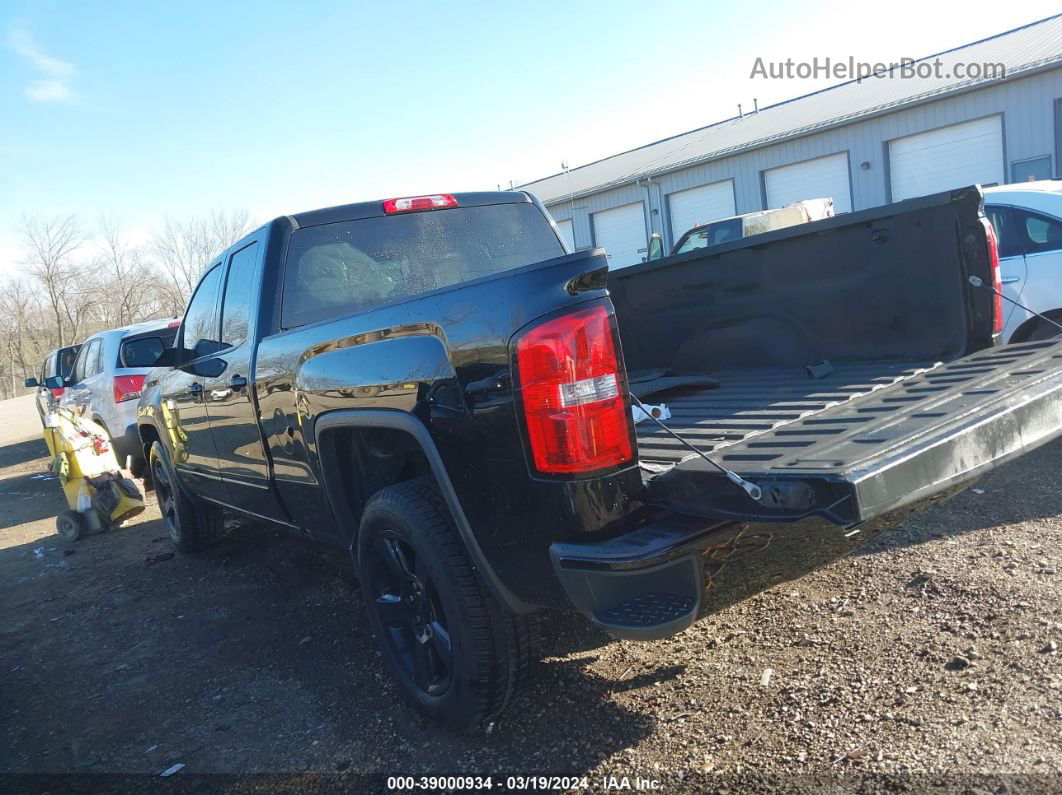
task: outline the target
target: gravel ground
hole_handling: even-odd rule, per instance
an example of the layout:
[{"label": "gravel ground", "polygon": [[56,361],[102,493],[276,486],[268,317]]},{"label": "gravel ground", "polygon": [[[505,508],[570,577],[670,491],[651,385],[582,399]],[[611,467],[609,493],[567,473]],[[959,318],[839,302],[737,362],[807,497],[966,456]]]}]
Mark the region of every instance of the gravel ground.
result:
[{"label": "gravel ground", "polygon": [[[236,526],[229,540],[200,556],[175,556],[153,506],[126,528],[66,545],[54,535],[54,516],[64,505],[56,482],[35,477],[46,464],[33,416],[9,402],[0,411],[0,790],[143,789],[176,762],[186,766],[166,782],[174,789],[286,790],[382,789],[389,775],[492,774],[498,789],[508,775],[541,774],[582,777],[590,790],[606,789],[609,776],[658,781],[658,791],[851,791],[1062,792],[1062,607],[1059,602],[1062,444],[1051,445],[999,471],[969,491],[879,538],[862,553],[712,616],[673,639],[647,644],[613,641],[577,617],[557,616],[547,623],[546,660],[530,688],[499,721],[468,735],[451,735],[424,722],[382,672],[348,559],[333,550],[258,527]],[[25,774],[65,774],[53,780]]]}]

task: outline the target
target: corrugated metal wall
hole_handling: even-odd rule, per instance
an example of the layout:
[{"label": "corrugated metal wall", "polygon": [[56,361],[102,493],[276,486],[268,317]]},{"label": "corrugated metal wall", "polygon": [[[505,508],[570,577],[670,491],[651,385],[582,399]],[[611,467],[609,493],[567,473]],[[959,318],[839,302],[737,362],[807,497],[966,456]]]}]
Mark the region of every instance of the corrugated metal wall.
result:
[{"label": "corrugated metal wall", "polygon": [[[656,177],[649,183],[629,185],[576,199],[573,203],[563,199],[548,206],[555,219],[572,218],[577,248],[592,246],[591,213],[637,201],[648,201],[650,232],[659,232],[669,248],[672,244],[665,196],[671,192],[733,178],[737,213],[745,213],[765,208],[761,175],[764,170],[838,152],[848,151],[851,176],[853,209],[861,209],[889,202],[888,167],[885,155],[888,140],[1002,112],[1004,133],[1004,163],[1009,180],[1011,162],[1046,155],[1052,156],[1053,175],[1062,177],[1062,169],[1055,159],[1056,145],[1056,103],[1062,96],[1062,68],[941,99],[866,120]],[[871,165],[866,171],[859,166],[864,161]]]}]

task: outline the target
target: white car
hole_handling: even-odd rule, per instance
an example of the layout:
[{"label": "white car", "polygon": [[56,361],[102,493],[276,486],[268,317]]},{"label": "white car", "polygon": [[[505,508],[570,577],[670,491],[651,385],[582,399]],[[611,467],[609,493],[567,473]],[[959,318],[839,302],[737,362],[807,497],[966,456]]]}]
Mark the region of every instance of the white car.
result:
[{"label": "white car", "polygon": [[[1062,324],[1062,180],[1046,180],[986,188],[984,202],[986,214],[995,228],[998,244],[1004,295]],[[1060,329],[1006,300],[1004,310],[1005,323],[1003,338],[1008,343],[1050,338],[1062,333]]]},{"label": "white car", "polygon": [[172,347],[180,322],[173,320],[156,320],[98,333],[83,341],[71,373],[64,382],[65,390],[60,400],[60,406],[75,408],[104,427],[110,436],[113,449],[121,466],[131,457],[131,472],[136,477],[142,476],[145,468],[144,454],[136,427],[137,406],[145,376],[152,368],[163,350]]}]

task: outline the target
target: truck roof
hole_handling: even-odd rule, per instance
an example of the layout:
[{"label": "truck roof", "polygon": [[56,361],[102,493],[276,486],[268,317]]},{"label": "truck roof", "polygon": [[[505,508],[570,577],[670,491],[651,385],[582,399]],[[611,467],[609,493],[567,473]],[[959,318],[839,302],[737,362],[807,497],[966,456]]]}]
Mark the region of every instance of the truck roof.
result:
[{"label": "truck roof", "polygon": [[[300,227],[315,226],[337,222],[384,216],[383,205],[384,199],[373,200],[319,209],[295,214],[291,216]],[[532,203],[531,195],[521,191],[486,191],[484,192],[473,192],[451,193],[460,207],[493,205],[507,203]]]},{"label": "truck roof", "polygon": [[1046,192],[1055,193],[1062,192],[1062,179],[1050,179],[991,186],[984,188],[984,194],[995,196],[999,194],[1010,193],[1019,194],[1023,192]]}]

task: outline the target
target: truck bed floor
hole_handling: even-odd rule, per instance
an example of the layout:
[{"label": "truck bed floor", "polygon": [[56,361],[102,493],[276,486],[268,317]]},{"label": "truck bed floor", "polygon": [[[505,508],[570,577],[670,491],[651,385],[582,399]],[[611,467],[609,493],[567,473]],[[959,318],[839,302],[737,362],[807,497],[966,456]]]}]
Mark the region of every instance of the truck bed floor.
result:
[{"label": "truck bed floor", "polygon": [[651,463],[664,464],[646,478],[654,503],[685,511],[726,513],[738,517],[787,516],[793,519],[817,511],[844,527],[875,519],[966,484],[992,468],[1059,435],[1062,425],[1062,339],[1022,343],[981,351],[947,363],[919,368],[911,363],[845,364],[823,379],[775,370],[718,373],[719,390],[664,397],[674,416],[667,425],[702,449],[715,448],[713,460],[766,489],[764,500],[753,500],[720,475],[717,467],[688,451],[660,430],[640,425],[639,451]]},{"label": "truck bed floor", "polygon": [[[834,365],[834,371],[826,377],[815,379],[802,368],[767,368],[712,372],[721,384],[718,388],[676,390],[646,399],[648,403],[665,402],[672,414],[667,426],[706,452],[733,444],[753,435],[896,382],[931,367],[934,363],[886,362],[858,362]],[[653,420],[644,420],[636,426],[640,460],[651,465],[672,465],[693,453],[664,431]]]}]

